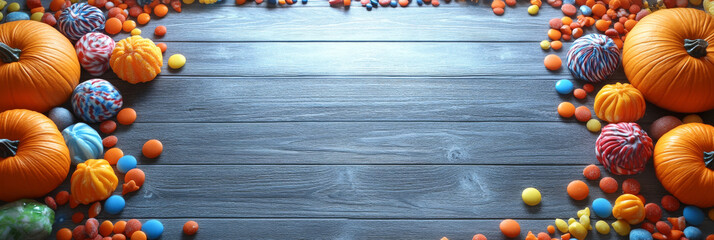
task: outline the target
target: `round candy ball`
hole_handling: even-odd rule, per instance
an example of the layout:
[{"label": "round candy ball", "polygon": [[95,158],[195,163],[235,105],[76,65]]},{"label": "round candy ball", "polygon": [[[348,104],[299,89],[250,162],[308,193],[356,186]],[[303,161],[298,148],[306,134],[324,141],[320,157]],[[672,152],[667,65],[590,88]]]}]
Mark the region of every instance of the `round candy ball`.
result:
[{"label": "round candy ball", "polygon": [[602,198],[598,198],[593,201],[592,206],[593,212],[601,218],[606,218],[610,216],[612,212],[612,206],[610,202],[606,199]]},{"label": "round candy ball", "polygon": [[557,81],[555,87],[556,91],[560,94],[568,94],[572,92],[574,87],[573,83],[569,80],[565,79],[562,79]]},{"label": "round candy ball", "polygon": [[541,194],[537,189],[533,188],[527,188],[523,190],[522,194],[522,198],[525,204],[529,205],[530,206],[534,206],[539,204],[541,200]]},{"label": "round candy ball", "polygon": [[48,116],[55,124],[60,132],[61,131],[63,130],[67,127],[73,124],[74,124],[75,120],[74,117],[70,111],[65,108],[61,107],[55,107],[49,111]]},{"label": "round candy ball", "polygon": [[104,209],[107,213],[112,214],[117,214],[123,210],[125,206],[125,201],[123,197],[118,195],[112,195],[105,201],[104,205]]},{"label": "round candy ball", "polygon": [[164,226],[163,225],[160,221],[156,220],[149,220],[142,225],[141,231],[142,231],[146,234],[148,239],[158,239],[162,234],[164,230]]},{"label": "round candy ball", "polygon": [[82,67],[93,76],[101,76],[109,67],[109,61],[116,42],[110,37],[102,33],[97,32],[93,32],[83,35],[75,45],[76,50],[79,61]]},{"label": "round candy ball", "polygon": [[653,240],[651,233],[644,229],[634,229],[630,231],[629,238],[631,240]]},{"label": "round candy ball", "polygon": [[578,180],[575,180],[568,184],[566,191],[567,190],[568,195],[575,200],[584,200],[589,194],[589,188],[587,184],[582,181]]},{"label": "round candy ball", "polygon": [[84,121],[92,123],[101,122],[114,117],[121,108],[123,104],[123,99],[121,95],[112,84],[105,80],[99,79],[93,79],[81,83],[74,89],[71,101],[72,107],[75,115]]},{"label": "round candy ball", "polygon": [[538,5],[532,5],[528,7],[527,11],[530,15],[534,15],[538,14],[540,7],[539,9]]},{"label": "round candy ball", "polygon": [[575,40],[567,54],[567,66],[572,75],[576,78],[587,82],[598,83],[604,81],[616,70],[620,63],[620,50],[611,38],[601,34],[590,34]]},{"label": "round candy ball", "polygon": [[596,119],[591,119],[587,121],[586,126],[589,131],[595,133],[599,132],[602,126],[600,121]]},{"label": "round candy ball", "polygon": [[642,172],[645,168],[647,162],[653,153],[653,144],[652,140],[642,128],[637,123],[621,122],[623,123],[609,124],[602,128],[601,134],[596,141],[596,156],[599,162],[602,163],[604,168],[614,174],[621,175],[630,175]]},{"label": "round candy ball", "polygon": [[12,12],[8,14],[7,15],[5,19],[6,19],[6,22],[10,22],[24,20],[29,20],[30,18],[30,17],[27,13],[18,11],[19,12]]},{"label": "round candy ball", "polygon": [[590,16],[592,13],[592,9],[586,5],[582,5],[581,7],[580,5],[580,11],[583,15],[588,16]]},{"label": "round candy ball", "polygon": [[135,157],[130,155],[126,155],[122,157],[117,161],[117,169],[122,173],[126,173],[130,170],[136,168],[137,164],[137,161]]},{"label": "round candy ball", "polygon": [[98,8],[85,3],[77,3],[71,5],[63,10],[60,15],[58,21],[58,25],[60,32],[64,34],[69,40],[76,41],[86,34],[92,32],[104,30],[105,17],[102,11]]},{"label": "round candy ball", "polygon": [[[704,240],[703,234],[699,228],[693,226],[689,226],[684,229],[683,232],[686,238],[687,238],[690,240]],[[688,221],[687,221],[688,223],[690,222]]]},{"label": "round candy ball", "polygon": [[678,126],[684,124],[679,119],[673,116],[664,116],[654,121],[650,127],[650,134],[652,138],[656,140],[663,136],[666,133]]},{"label": "round candy ball", "polygon": [[705,214],[704,211],[697,207],[693,206],[686,206],[683,210],[683,215],[686,220],[687,223],[691,225],[697,225],[697,226],[702,224],[705,218]]}]

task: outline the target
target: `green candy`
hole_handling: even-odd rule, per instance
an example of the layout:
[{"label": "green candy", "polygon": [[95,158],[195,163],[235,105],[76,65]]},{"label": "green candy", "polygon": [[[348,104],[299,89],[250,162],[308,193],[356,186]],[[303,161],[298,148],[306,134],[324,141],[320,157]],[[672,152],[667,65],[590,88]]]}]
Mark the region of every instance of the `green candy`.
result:
[{"label": "green candy", "polygon": [[6,204],[0,207],[0,239],[14,240],[25,239],[46,239],[51,235],[52,227],[54,220],[54,211],[47,206],[33,200],[24,199]]}]

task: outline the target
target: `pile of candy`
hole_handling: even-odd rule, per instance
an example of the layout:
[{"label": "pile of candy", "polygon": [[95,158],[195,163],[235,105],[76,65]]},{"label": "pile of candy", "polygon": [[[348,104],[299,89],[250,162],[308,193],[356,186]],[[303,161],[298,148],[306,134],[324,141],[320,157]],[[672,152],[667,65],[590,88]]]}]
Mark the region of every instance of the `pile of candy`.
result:
[{"label": "pile of candy", "polygon": [[[106,239],[121,240],[130,239],[135,240],[158,239],[163,234],[164,228],[163,224],[157,220],[149,220],[143,223],[136,219],[131,219],[127,221],[121,220],[113,223],[107,219],[100,224],[96,218],[91,218],[86,221],[84,225],[80,225],[71,230],[68,228],[63,228],[57,231],[56,235],[58,240],[85,239]],[[194,235],[198,230],[198,224],[194,221],[189,221],[184,224],[183,230],[186,235]]]}]

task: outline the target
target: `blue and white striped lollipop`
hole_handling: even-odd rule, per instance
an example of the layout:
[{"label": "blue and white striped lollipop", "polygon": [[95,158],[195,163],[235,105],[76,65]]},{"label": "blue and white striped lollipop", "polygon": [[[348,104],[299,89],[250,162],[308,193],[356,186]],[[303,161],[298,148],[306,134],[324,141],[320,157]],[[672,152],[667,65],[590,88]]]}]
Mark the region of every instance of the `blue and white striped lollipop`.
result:
[{"label": "blue and white striped lollipop", "polygon": [[589,34],[578,39],[574,42],[567,54],[567,66],[572,75],[577,79],[593,83],[603,82],[616,70],[620,63],[621,59],[621,54],[619,49],[612,39],[602,34]]},{"label": "blue and white striped lollipop", "polygon": [[69,40],[76,41],[86,34],[97,31],[101,31],[104,29],[105,17],[102,11],[98,8],[85,3],[77,3],[65,8],[60,15],[58,21],[58,28]]},{"label": "blue and white striped lollipop", "polygon": [[115,88],[112,84],[105,80],[99,79],[93,79],[80,83],[74,90],[71,100],[71,105],[76,116],[89,123],[101,122],[109,119],[115,116],[122,107],[123,103],[123,99],[119,92]]}]

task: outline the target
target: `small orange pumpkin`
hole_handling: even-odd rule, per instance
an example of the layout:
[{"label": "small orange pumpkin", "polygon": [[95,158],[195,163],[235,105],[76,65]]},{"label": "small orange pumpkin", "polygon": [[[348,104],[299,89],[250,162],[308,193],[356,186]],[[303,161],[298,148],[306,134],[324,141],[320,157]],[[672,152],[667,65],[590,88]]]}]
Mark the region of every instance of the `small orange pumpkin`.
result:
[{"label": "small orange pumpkin", "polygon": [[104,200],[111,196],[112,193],[118,185],[118,179],[114,171],[109,162],[103,159],[90,159],[82,163],[78,164],[76,169],[71,178],[71,196],[80,203],[85,204],[89,204],[93,202]]},{"label": "small orange pumpkin", "polygon": [[78,84],[81,72],[79,62],[74,48],[67,38],[55,29],[44,23],[27,20],[25,21],[17,21],[0,24],[0,111],[12,109],[28,109],[40,112],[44,112],[67,101],[74,89]]},{"label": "small orange pumpkin", "polygon": [[644,205],[640,198],[634,195],[630,194],[623,194],[617,198],[613,206],[612,210],[612,214],[616,219],[621,220],[627,221],[631,225],[637,224],[641,222],[646,218],[646,214],[645,210]]},{"label": "small orange pumpkin", "polygon": [[110,58],[110,64],[113,70],[117,75],[121,79],[134,84],[141,82],[147,82],[152,80],[161,72],[161,68],[163,64],[163,57],[160,48],[156,46],[152,40],[143,38],[139,36],[133,36],[117,42]]},{"label": "small orange pumpkin", "polygon": [[714,206],[714,161],[714,126],[700,123],[689,123],[678,126],[665,134],[657,142],[654,152],[654,163],[656,174],[665,189],[671,193],[683,203],[705,208]]},{"label": "small orange pumpkin", "polygon": [[677,112],[703,112],[714,108],[714,53],[714,18],[700,10],[691,8],[676,8],[672,9],[663,9],[652,13],[638,22],[628,34],[624,45],[623,58],[623,64],[624,70],[631,84],[640,91],[649,102],[665,109]]},{"label": "small orange pumpkin", "polygon": [[69,151],[65,144],[62,136],[53,122],[42,114],[29,110],[16,109],[0,113],[0,200],[8,202],[24,198],[37,198],[45,195],[61,184],[65,179],[69,171],[70,165]]},{"label": "small orange pumpkin", "polygon": [[605,85],[598,93],[595,98],[594,106],[594,110],[597,117],[611,123],[628,122],[635,122],[644,116],[645,112],[646,104],[645,100],[640,91],[629,84],[616,83]]}]

